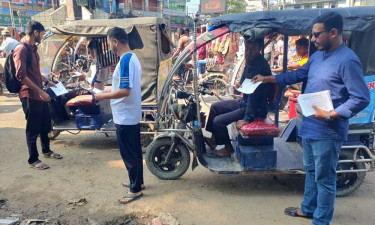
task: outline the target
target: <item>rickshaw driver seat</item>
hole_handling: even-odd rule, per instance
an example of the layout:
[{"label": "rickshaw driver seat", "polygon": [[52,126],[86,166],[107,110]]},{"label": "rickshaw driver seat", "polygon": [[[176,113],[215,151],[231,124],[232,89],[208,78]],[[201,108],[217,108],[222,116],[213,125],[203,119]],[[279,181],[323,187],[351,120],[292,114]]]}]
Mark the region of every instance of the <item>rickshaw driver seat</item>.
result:
[{"label": "rickshaw driver seat", "polygon": [[[247,124],[242,127],[241,128],[239,134],[243,138],[249,138],[249,136],[260,136],[277,137],[279,132],[279,130],[276,124],[276,121],[270,121],[267,116],[267,118],[265,119],[256,119],[252,122]],[[275,104],[277,103],[277,96],[279,88],[277,84],[272,84],[272,88],[270,88],[270,91],[267,98],[268,102],[274,106],[275,110],[278,110],[278,108]]]},{"label": "rickshaw driver seat", "polygon": [[93,105],[95,104],[95,99],[94,101],[93,95],[79,95],[69,100],[66,104],[66,106],[71,107],[73,107]]}]

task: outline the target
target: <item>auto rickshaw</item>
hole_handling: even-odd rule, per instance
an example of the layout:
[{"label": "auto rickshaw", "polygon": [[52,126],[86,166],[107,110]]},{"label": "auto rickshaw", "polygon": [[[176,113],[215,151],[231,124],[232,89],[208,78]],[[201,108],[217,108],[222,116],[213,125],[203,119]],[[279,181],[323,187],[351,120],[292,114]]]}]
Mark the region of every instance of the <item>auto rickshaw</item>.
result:
[{"label": "auto rickshaw", "polygon": [[108,101],[94,102],[93,93],[90,86],[81,85],[82,79],[79,74],[90,67],[87,57],[87,42],[96,40],[96,54],[98,81],[101,87],[110,86],[115,66],[119,59],[109,49],[106,39],[107,31],[111,28],[117,26],[125,29],[129,36],[129,43],[130,47],[140,60],[142,67],[142,104],[143,118],[141,122],[143,143],[148,143],[152,140],[155,115],[157,108],[157,103],[160,97],[160,92],[171,66],[171,43],[169,37],[169,25],[165,19],[153,17],[141,17],[143,18],[119,19],[105,19],[83,20],[68,22],[54,26],[48,33],[38,49],[42,74],[49,75],[50,79],[61,82],[66,86],[72,86],[77,85],[78,89],[83,90],[83,95],[75,96],[71,99],[63,100],[59,97],[55,97],[51,91],[47,92],[52,94],[51,108],[53,124],[52,130],[49,136],[54,139],[63,131],[69,131],[94,130],[104,134],[115,132],[115,126],[112,120],[111,109]]},{"label": "auto rickshaw", "polygon": [[[235,152],[231,157],[219,158],[211,158],[203,140],[204,117],[202,115],[200,104],[200,95],[205,93],[204,87],[198,87],[196,73],[194,77],[194,90],[190,93],[173,86],[172,77],[175,71],[181,63],[201,46],[229,32],[239,33],[255,38],[262,38],[274,32],[284,35],[284,51],[288,50],[288,36],[305,35],[310,35],[313,18],[330,9],[341,14],[344,19],[344,41],[358,56],[362,63],[363,69],[368,87],[371,91],[371,104],[364,110],[351,119],[348,140],[342,146],[337,169],[337,196],[347,196],[356,190],[364,180],[366,172],[374,171],[375,159],[374,140],[375,76],[375,43],[373,39],[375,32],[375,7],[358,7],[355,8],[317,9],[271,11],[255,12],[237,15],[229,15],[213,18],[211,22],[215,28],[201,35],[182,52],[167,78],[162,91],[157,113],[156,127],[159,134],[149,146],[146,152],[145,158],[148,168],[156,177],[166,180],[177,179],[185,173],[190,166],[190,160],[192,156],[192,169],[198,166],[198,162],[212,172],[220,174],[234,174],[249,175],[262,173],[275,175],[282,174],[305,174],[303,163],[303,152],[297,132],[301,119],[300,114],[289,122],[283,130],[279,125],[279,104],[283,87],[275,87],[276,97],[272,99],[275,107],[275,117],[271,118],[274,126],[279,126],[280,133],[268,143],[249,144],[246,136],[237,131],[234,125],[231,138]],[[265,129],[265,133],[258,136],[258,140],[267,136],[269,130]],[[284,57],[283,68],[287,68],[287,57]],[[196,54],[194,54],[194,61],[196,66]],[[310,55],[314,52],[310,49]],[[199,21],[197,16],[195,21]]]}]

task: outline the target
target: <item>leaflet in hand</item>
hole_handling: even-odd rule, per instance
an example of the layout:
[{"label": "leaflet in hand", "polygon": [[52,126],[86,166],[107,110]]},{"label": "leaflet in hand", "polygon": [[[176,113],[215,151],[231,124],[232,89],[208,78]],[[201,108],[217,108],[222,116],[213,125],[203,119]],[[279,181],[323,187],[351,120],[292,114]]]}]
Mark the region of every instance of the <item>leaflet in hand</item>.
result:
[{"label": "leaflet in hand", "polygon": [[54,92],[56,96],[58,96],[68,93],[68,92],[64,86],[60,81],[59,83],[58,83],[54,86],[50,87],[53,92]]},{"label": "leaflet in hand", "polygon": [[256,89],[262,82],[252,83],[250,79],[245,79],[242,84],[240,88],[239,88],[236,90],[245,94],[252,94]]},{"label": "leaflet in hand", "polygon": [[96,88],[92,88],[94,89],[92,90],[95,94],[103,92],[102,90]]},{"label": "leaflet in hand", "polygon": [[326,111],[331,111],[334,109],[330,95],[330,90],[325,90],[327,91],[315,92],[316,93],[303,94],[299,95],[298,100],[298,102],[302,110],[303,115],[307,117],[315,114],[317,112],[313,109],[312,105],[315,104],[317,107]]}]

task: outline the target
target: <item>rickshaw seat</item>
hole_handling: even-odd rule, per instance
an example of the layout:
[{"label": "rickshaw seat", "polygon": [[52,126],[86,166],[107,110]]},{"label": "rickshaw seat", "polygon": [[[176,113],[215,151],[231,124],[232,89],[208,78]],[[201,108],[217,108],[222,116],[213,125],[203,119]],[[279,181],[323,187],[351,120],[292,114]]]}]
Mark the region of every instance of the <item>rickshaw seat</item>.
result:
[{"label": "rickshaw seat", "polygon": [[79,106],[89,105],[93,105],[95,100],[94,101],[93,95],[79,95],[69,100],[66,104],[66,106],[70,107]]},{"label": "rickshaw seat", "polygon": [[247,136],[270,136],[277,137],[279,133],[279,130],[277,126],[273,123],[262,118],[257,118],[259,119],[256,119],[252,122],[245,125],[241,127],[240,131],[242,135],[242,136],[246,137]]}]

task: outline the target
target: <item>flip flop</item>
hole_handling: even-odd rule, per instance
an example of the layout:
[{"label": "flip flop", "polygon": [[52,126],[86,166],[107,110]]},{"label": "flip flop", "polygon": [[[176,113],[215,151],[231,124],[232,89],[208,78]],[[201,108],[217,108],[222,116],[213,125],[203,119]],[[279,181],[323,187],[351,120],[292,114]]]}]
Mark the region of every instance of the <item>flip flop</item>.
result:
[{"label": "flip flop", "polygon": [[[121,186],[128,188],[130,188],[130,182],[126,183],[124,182],[120,184],[123,185]],[[143,190],[145,190],[145,186],[144,186],[140,188]]]},{"label": "flip flop", "polygon": [[284,214],[290,216],[295,217],[299,217],[311,219],[313,218],[313,216],[303,215],[298,214],[297,210],[300,208],[297,207],[289,207],[284,210]]},{"label": "flip flop", "polygon": [[47,158],[61,159],[63,158],[60,154],[56,153],[55,153],[52,151],[48,152],[50,153],[43,153],[44,157]]},{"label": "flip flop", "polygon": [[127,204],[136,200],[142,197],[143,195],[143,193],[142,193],[139,195],[137,195],[128,193],[124,195],[123,198],[128,198],[132,200],[125,201],[121,201],[119,198],[118,201],[121,204]]},{"label": "flip flop", "polygon": [[49,168],[49,167],[48,165],[44,163],[39,160],[31,164],[29,164],[30,166],[30,168],[32,168],[40,170],[44,170]]}]

